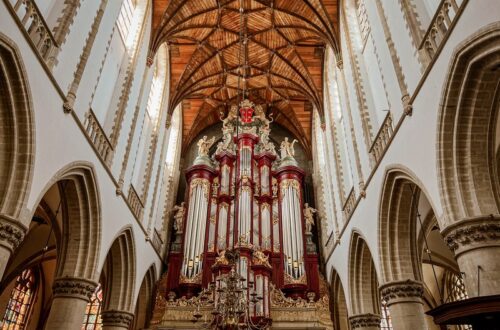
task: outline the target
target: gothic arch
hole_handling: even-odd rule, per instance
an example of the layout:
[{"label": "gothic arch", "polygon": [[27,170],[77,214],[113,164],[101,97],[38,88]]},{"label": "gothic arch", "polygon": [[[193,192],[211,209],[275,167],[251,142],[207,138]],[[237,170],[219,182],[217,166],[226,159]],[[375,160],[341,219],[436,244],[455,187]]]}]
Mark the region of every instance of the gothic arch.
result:
[{"label": "gothic arch", "polygon": [[153,302],[153,298],[155,290],[156,278],[156,265],[152,264],[144,276],[139,292],[136,303],[135,311],[134,324],[132,329],[143,329],[149,327],[149,321],[152,315]]},{"label": "gothic arch", "polygon": [[444,220],[447,225],[461,219],[490,214],[498,215],[500,207],[499,164],[497,160],[498,140],[498,112],[500,105],[500,23],[496,22],[485,27],[463,42],[458,48],[452,58],[447,80],[444,85],[441,104],[438,115],[437,152],[439,187],[445,214]]},{"label": "gothic arch", "polygon": [[56,273],[56,278],[68,276],[90,280],[97,280],[97,266],[100,248],[101,234],[101,215],[100,200],[97,183],[92,165],[85,162],[75,162],[60,170],[49,183],[39,199],[39,202],[51,186],[58,184],[62,207],[62,239],[59,243]]},{"label": "gothic arch", "polygon": [[34,117],[31,100],[31,96],[26,73],[19,51],[13,41],[0,32],[0,174],[2,172],[0,188],[0,216],[12,221],[18,221],[21,211],[25,207],[32,178],[33,170],[35,142],[35,136]]},{"label": "gothic arch", "polygon": [[366,314],[375,315],[379,315],[380,306],[378,288],[377,274],[371,253],[365,240],[360,233],[354,231],[351,237],[349,252],[349,280],[350,296],[352,316],[356,316]]},{"label": "gothic arch", "polygon": [[414,174],[405,168],[399,167],[392,167],[387,170],[382,188],[379,206],[379,221],[378,236],[381,267],[381,278],[383,283],[394,281],[411,279],[421,281],[421,273],[420,258],[418,249],[417,220],[417,207],[422,193],[421,184]]},{"label": "gothic arch", "polygon": [[344,291],[343,285],[339,276],[336,270],[332,268],[331,283],[331,297],[333,304],[332,313],[333,313],[332,317],[334,324],[334,329],[341,330],[349,330],[348,308]]},{"label": "gothic arch", "polygon": [[106,280],[104,284],[104,311],[115,311],[132,313],[133,309],[133,299],[135,290],[136,268],[136,254],[135,241],[131,227],[126,227],[117,237],[111,246],[106,258],[104,269],[107,273]]}]

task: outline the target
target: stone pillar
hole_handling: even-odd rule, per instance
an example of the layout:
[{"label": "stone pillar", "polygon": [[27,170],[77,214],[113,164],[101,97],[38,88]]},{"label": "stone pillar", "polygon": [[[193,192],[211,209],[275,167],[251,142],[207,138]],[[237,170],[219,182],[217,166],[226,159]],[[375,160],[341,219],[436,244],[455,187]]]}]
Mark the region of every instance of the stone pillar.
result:
[{"label": "stone pillar", "polygon": [[500,274],[500,216],[496,215],[489,215],[465,219],[454,223],[444,229],[442,233],[445,238],[446,243],[455,254],[460,270],[465,274],[464,278],[468,296],[471,297],[500,294],[500,282],[497,275]]},{"label": "stone pillar", "polygon": [[53,300],[49,315],[46,324],[45,329],[56,330],[80,330],[83,322],[86,306],[95,290],[98,283],[85,279],[70,277],[56,278],[53,285]]},{"label": "stone pillar", "polygon": [[386,301],[390,312],[392,323],[394,329],[403,330],[427,329],[427,326],[421,298],[423,295],[424,291],[422,283],[411,280],[404,281],[397,281],[386,283],[380,287],[380,292],[382,299]]},{"label": "stone pillar", "polygon": [[0,215],[0,279],[2,279],[6,266],[12,254],[16,249],[22,241],[26,232],[26,227],[16,220],[11,218],[4,215]]},{"label": "stone pillar", "polygon": [[118,330],[129,329],[131,323],[134,317],[133,314],[125,311],[113,310],[106,310],[108,311],[103,311],[101,315],[103,324],[103,330]]},{"label": "stone pillar", "polygon": [[349,317],[350,324],[352,329],[373,330],[380,329],[380,326],[381,318],[379,315],[368,313],[364,314],[360,314]]}]

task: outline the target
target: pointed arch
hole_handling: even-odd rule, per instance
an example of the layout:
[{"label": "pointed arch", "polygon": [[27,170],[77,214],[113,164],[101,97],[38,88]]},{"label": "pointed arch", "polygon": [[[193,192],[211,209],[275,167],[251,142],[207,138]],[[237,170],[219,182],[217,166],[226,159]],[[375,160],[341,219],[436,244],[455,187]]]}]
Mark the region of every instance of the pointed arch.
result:
[{"label": "pointed arch", "polygon": [[353,231],[351,238],[349,252],[349,280],[351,308],[353,316],[364,314],[376,315],[380,315],[380,302],[378,288],[378,281],[375,267],[371,253],[365,240],[358,231]]},{"label": "pointed arch", "polygon": [[100,200],[97,187],[98,187],[92,166],[83,164],[63,171],[58,182],[61,182],[63,208],[62,207],[63,214],[61,251],[57,264],[56,277],[71,276],[95,280],[97,275],[97,266],[99,253],[101,230]]},{"label": "pointed arch", "polygon": [[135,305],[135,312],[134,323],[132,329],[141,329],[148,328],[149,324],[149,320],[151,319],[153,306],[153,299],[156,288],[156,282],[157,280],[156,275],[157,273],[155,264],[152,264],[144,276]]},{"label": "pointed arch", "polygon": [[136,268],[136,250],[134,236],[131,227],[126,227],[117,237],[114,241],[107,255],[105,263],[105,271],[107,272],[106,281],[104,284],[104,311],[113,311],[132,312],[134,292],[135,292]]},{"label": "pointed arch", "polygon": [[[378,235],[382,283],[409,279],[422,281],[420,254],[418,250],[417,218],[418,206],[422,192],[424,191],[424,198],[429,201],[420,181],[410,170],[401,166],[394,166],[387,169],[381,193],[379,205],[379,222]],[[432,203],[430,207],[434,215]]]},{"label": "pointed arch", "polygon": [[101,239],[101,206],[98,185],[93,165],[89,162],[79,161],[68,164],[59,170],[47,184],[38,198],[36,205],[40,203],[44,196],[54,185],[58,186],[62,207],[61,240],[58,244],[58,258],[56,270],[56,278],[65,277],[74,277],[98,281],[98,261]]},{"label": "pointed arch", "polygon": [[35,147],[35,135],[34,116],[31,99],[31,94],[24,65],[21,59],[20,52],[14,42],[0,32],[0,156],[0,215],[16,220],[20,217],[21,210],[25,207],[32,179]]},{"label": "pointed arch", "polygon": [[334,329],[341,330],[349,330],[348,307],[344,288],[340,277],[335,269],[332,269],[331,276],[331,297],[333,304],[332,313],[333,313],[332,317],[334,324]]},{"label": "pointed arch", "polygon": [[440,194],[444,208],[446,224],[470,217],[500,213],[500,201],[498,147],[498,115],[500,104],[500,22],[496,22],[485,27],[463,42],[457,49],[452,59],[442,95],[438,117],[437,150],[438,174]]}]

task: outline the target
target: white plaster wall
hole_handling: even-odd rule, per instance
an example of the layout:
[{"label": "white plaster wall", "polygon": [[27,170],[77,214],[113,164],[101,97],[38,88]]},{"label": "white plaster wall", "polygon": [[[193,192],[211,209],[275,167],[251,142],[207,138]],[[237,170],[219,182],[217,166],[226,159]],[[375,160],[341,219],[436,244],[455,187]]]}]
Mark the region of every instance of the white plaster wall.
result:
[{"label": "white plaster wall", "polygon": [[[437,136],[437,118],[440,104],[442,100],[442,92],[449,68],[453,52],[460,43],[485,26],[500,19],[500,11],[491,9],[499,7],[496,0],[486,0],[478,2],[470,0],[468,4],[435,63],[413,102],[413,115],[406,118],[385,155],[366,189],[366,198],[361,200],[340,239],[340,244],[336,246],[331,256],[326,256],[328,277],[330,279],[333,268],[339,274],[348,303],[348,309],[352,308],[349,300],[350,294],[348,265],[349,261],[349,246],[353,231],[358,231],[365,240],[370,250],[378,274],[380,274],[378,219],[381,191],[386,171],[391,168],[396,167],[405,168],[421,182],[421,187],[429,200],[439,221],[443,212],[439,192],[437,178],[436,140]],[[401,50],[401,60],[409,72],[406,76],[410,78],[411,86],[416,86],[419,76],[414,53],[408,46],[410,37],[406,29],[393,26],[391,30],[393,38],[398,41],[398,51]],[[394,16],[403,14],[394,10],[399,8],[396,1],[390,2],[382,1],[386,9],[390,24],[401,24]],[[356,95],[351,81],[348,87],[352,105],[356,105]],[[347,78],[352,79],[349,69]],[[344,53],[344,68],[347,61]],[[392,64],[386,70],[393,70]],[[396,123],[400,118],[393,118]],[[360,152],[366,152],[361,147]],[[373,10],[374,6],[367,8]],[[359,109],[354,106],[353,110]]]},{"label": "white plaster wall", "polygon": [[[158,279],[162,268],[160,259],[122,197],[116,194],[116,178],[111,176],[99,159],[72,115],[63,113],[64,100],[58,90],[66,91],[67,87],[56,85],[60,80],[67,85],[68,78],[73,79],[72,73],[83,48],[82,40],[77,38],[75,42],[80,40],[78,47],[64,47],[61,52],[61,64],[66,63],[71,69],[60,72],[60,76],[52,82],[2,0],[0,4],[0,31],[14,41],[19,50],[25,69],[34,116],[35,136],[35,150],[33,178],[23,222],[29,223],[31,216],[42,197],[54,182],[54,178],[58,172],[74,163],[86,163],[93,168],[98,189],[101,215],[101,242],[99,256],[99,268],[102,268],[108,252],[115,238],[127,227],[131,227],[135,243],[136,267],[135,290],[134,296],[137,297],[144,274],[155,263]],[[103,51],[102,43],[109,37],[111,27],[109,23],[102,22],[106,33],[99,33],[95,44],[101,56],[93,54],[87,65],[87,69],[79,89],[77,111],[80,119],[86,110],[87,101],[82,101],[80,97],[87,98],[98,73],[95,69],[102,59]],[[94,18],[96,9],[93,2],[83,1],[88,10],[82,8],[77,14],[89,17],[77,17],[74,22],[86,22],[82,28],[73,25],[71,29],[77,34],[87,36],[90,25]],[[105,15],[108,19],[117,15],[116,1],[109,1]],[[131,117],[127,116],[122,136],[128,135],[127,129],[130,125]],[[135,86],[141,85],[142,71],[137,73]],[[132,96],[129,101],[129,108],[135,108],[136,100]],[[140,59],[145,63],[145,55]],[[126,138],[120,138],[121,144]],[[144,63],[140,68],[144,71]]]}]

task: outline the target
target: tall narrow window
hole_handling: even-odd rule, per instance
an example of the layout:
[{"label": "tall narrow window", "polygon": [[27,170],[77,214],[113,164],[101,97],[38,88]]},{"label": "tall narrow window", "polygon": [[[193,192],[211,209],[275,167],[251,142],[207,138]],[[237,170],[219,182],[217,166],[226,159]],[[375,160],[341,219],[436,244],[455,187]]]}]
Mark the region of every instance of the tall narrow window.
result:
[{"label": "tall narrow window", "polygon": [[17,277],[15,285],[13,289],[3,318],[0,324],[2,330],[20,330],[25,328],[28,322],[31,309],[34,300],[36,289],[36,279],[32,269],[26,269]]},{"label": "tall narrow window", "polygon": [[180,131],[180,123],[181,119],[180,116],[181,114],[180,107],[176,107],[172,116],[171,129],[170,137],[169,137],[167,153],[165,161],[167,164],[167,166],[171,166],[174,164],[177,152],[178,147],[178,143]]},{"label": "tall narrow window", "polygon": [[101,330],[102,328],[101,310],[102,304],[102,297],[103,293],[102,290],[102,286],[99,284],[87,305],[84,319],[81,330]]},{"label": "tall narrow window", "polygon": [[125,43],[129,34],[132,22],[134,12],[136,4],[134,0],[124,0],[123,2],[117,22],[118,29],[122,38]]}]

